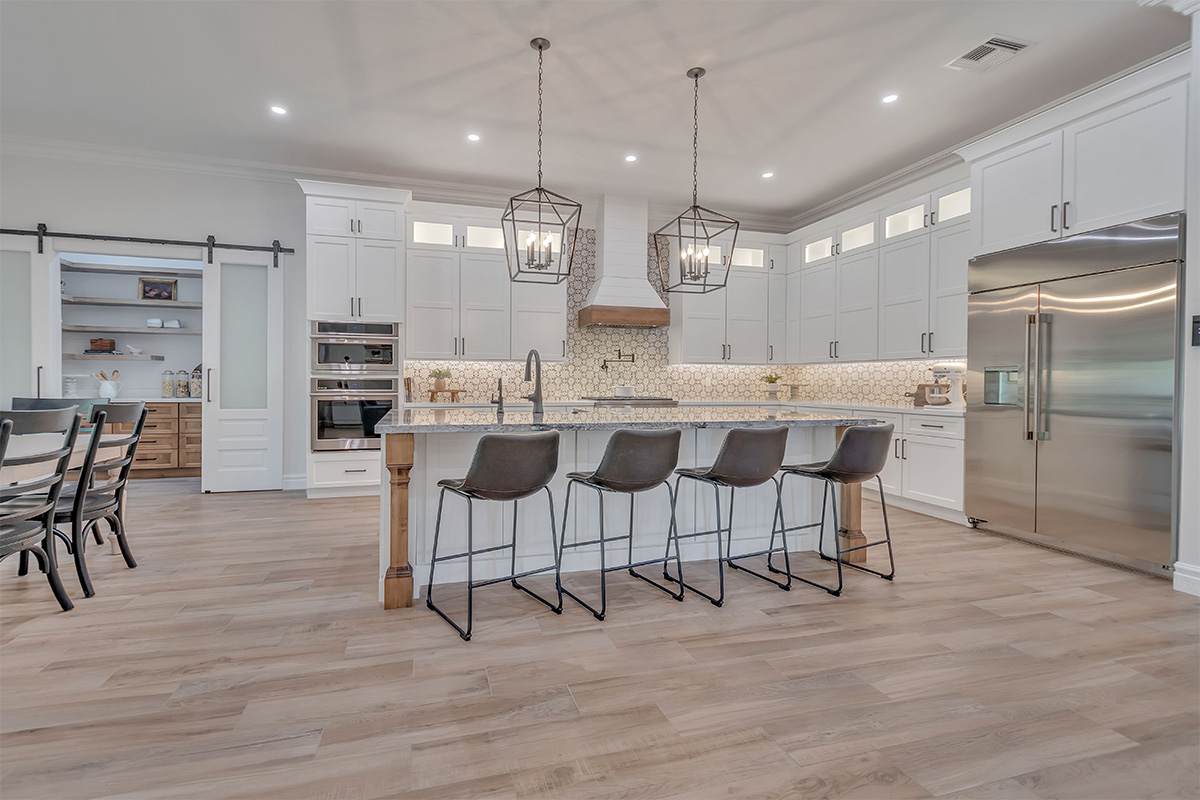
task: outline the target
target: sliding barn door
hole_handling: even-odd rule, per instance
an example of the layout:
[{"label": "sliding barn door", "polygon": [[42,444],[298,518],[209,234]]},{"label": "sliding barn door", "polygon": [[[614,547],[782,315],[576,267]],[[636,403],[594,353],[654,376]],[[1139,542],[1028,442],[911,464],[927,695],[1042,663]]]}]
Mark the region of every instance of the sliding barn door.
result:
[{"label": "sliding barn door", "polygon": [[202,445],[202,488],[206,492],[277,490],[282,488],[283,448],[282,340],[283,330],[283,269],[273,267],[271,253],[245,253],[217,250],[213,263],[204,265],[203,312],[203,364],[205,381]]}]

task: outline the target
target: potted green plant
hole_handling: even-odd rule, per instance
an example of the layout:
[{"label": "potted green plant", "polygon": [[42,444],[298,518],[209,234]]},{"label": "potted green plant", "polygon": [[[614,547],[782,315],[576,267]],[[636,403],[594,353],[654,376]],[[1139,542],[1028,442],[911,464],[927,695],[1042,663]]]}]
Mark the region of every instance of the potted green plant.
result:
[{"label": "potted green plant", "polygon": [[774,397],[777,395],[779,387],[778,383],[782,378],[782,376],[774,373],[769,373],[761,377],[761,380],[767,384],[767,389],[770,396]]},{"label": "potted green plant", "polygon": [[434,389],[437,391],[443,391],[448,388],[447,379],[451,377],[451,372],[447,369],[435,369],[429,372],[429,377],[434,379]]}]

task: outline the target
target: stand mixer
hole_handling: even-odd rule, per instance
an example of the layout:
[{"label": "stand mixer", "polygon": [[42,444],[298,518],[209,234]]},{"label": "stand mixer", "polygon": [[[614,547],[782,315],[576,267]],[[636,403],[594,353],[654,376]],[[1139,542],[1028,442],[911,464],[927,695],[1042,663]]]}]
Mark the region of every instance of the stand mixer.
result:
[{"label": "stand mixer", "polygon": [[[965,409],[966,405],[963,390],[963,384],[966,372],[966,365],[959,362],[938,362],[931,367],[934,378],[934,386],[938,388],[927,393],[927,400],[929,405],[952,409]],[[948,384],[941,384],[944,379]]]}]

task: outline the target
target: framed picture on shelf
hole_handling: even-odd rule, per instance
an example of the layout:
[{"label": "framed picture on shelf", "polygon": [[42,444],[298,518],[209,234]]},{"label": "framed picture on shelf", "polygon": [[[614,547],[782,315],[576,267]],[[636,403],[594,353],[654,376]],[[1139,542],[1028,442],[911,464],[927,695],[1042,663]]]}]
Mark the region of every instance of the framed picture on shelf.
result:
[{"label": "framed picture on shelf", "polygon": [[177,301],[177,280],[173,279],[145,278],[139,278],[139,299],[143,300],[166,301]]}]

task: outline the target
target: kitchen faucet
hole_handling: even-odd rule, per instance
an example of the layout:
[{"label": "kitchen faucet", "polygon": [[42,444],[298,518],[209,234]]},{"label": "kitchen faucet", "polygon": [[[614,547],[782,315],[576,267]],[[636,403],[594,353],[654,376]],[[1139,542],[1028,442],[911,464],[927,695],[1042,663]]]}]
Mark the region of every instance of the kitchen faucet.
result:
[{"label": "kitchen faucet", "polygon": [[535,383],[535,387],[533,393],[524,397],[533,401],[533,414],[540,414],[544,413],[541,370],[541,361],[539,352],[535,349],[531,349],[527,355],[524,379],[527,382],[531,380],[531,363],[536,364]]}]

